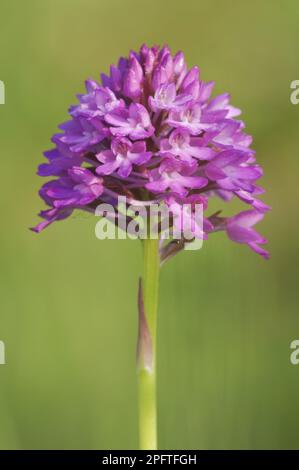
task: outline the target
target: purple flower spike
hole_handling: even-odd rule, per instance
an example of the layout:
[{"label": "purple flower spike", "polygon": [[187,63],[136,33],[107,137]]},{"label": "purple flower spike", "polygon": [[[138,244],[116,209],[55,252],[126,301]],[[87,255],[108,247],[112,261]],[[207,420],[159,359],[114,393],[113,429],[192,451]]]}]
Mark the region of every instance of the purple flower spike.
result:
[{"label": "purple flower spike", "polygon": [[[44,154],[48,161],[39,166],[38,172],[39,176],[52,177],[40,190],[40,195],[49,208],[39,214],[44,219],[34,230],[39,232],[53,222],[66,218],[76,209],[92,212],[99,203],[110,201],[116,205],[118,195],[129,195],[131,200],[144,205],[155,203],[175,204],[176,215],[180,206],[186,215],[185,203],[202,203],[204,213],[203,226],[195,230],[195,237],[205,239],[212,233],[221,230],[225,231],[231,240],[245,244],[265,258],[269,256],[261,246],[267,241],[252,228],[270,208],[259,197],[263,190],[257,183],[262,174],[262,169],[255,162],[255,152],[251,149],[252,137],[246,134],[244,123],[236,118],[242,112],[230,104],[230,96],[226,93],[210,97],[215,83],[202,81],[198,67],[188,68],[182,51],[173,55],[167,46],[161,48],[143,45],[138,52],[131,51],[127,57],[121,57],[116,65],[111,65],[109,74],[101,74],[101,84],[91,79],[86,81],[86,92],[78,96],[78,104],[69,108],[70,120],[59,126],[62,131],[51,138],[55,147]],[[235,198],[251,209],[229,218],[209,214],[209,200],[216,197],[228,203]],[[173,224],[180,231],[180,222],[174,213]],[[175,242],[169,252],[178,251]],[[194,217],[191,209],[190,218]]]}]

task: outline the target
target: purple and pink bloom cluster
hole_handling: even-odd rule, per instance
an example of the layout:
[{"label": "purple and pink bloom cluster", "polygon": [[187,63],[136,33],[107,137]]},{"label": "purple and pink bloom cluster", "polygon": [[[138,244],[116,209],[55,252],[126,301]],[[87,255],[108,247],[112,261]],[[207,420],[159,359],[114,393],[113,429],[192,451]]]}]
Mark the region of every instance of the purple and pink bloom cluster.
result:
[{"label": "purple and pink bloom cluster", "polygon": [[[40,195],[50,208],[41,212],[42,222],[33,229],[38,232],[53,222],[68,217],[76,208],[92,212],[102,202],[117,203],[118,196],[126,196],[131,203],[154,202],[162,201],[169,205],[202,203],[204,208],[204,233],[198,235],[205,238],[212,232],[224,230],[230,239],[239,243],[244,243],[267,259],[269,254],[262,247],[267,241],[252,227],[262,219],[269,207],[257,198],[264,190],[255,183],[262,175],[262,168],[256,164],[255,153],[250,147],[252,138],[244,132],[244,122],[235,119],[241,111],[231,105],[229,94],[224,94],[211,98],[214,83],[201,81],[198,67],[187,68],[183,53],[179,51],[174,57],[168,47],[148,47],[144,44],[138,52],[130,52],[129,57],[120,59],[117,66],[111,65],[109,75],[101,74],[101,84],[92,80],[86,80],[86,93],[78,96],[79,103],[69,109],[70,120],[59,126],[62,132],[54,135],[52,139],[55,147],[44,153],[49,162],[39,166],[38,175],[46,177],[56,177],[41,187]],[[208,202],[211,197],[217,197],[225,201],[238,198],[250,207],[246,210],[231,217],[222,217],[219,213],[208,215]]]}]

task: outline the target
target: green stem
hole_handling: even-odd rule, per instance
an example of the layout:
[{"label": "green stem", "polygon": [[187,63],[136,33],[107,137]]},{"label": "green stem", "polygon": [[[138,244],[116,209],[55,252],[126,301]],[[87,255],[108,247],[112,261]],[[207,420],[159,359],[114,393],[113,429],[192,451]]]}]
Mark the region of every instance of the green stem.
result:
[{"label": "green stem", "polygon": [[139,444],[141,450],[157,450],[157,417],[156,394],[156,343],[157,321],[158,290],[160,265],[159,248],[159,240],[149,238],[143,241],[143,247],[144,251],[142,280],[140,293],[142,306],[139,310],[143,310],[143,317],[139,319],[140,323],[139,334],[138,381],[139,403]]}]

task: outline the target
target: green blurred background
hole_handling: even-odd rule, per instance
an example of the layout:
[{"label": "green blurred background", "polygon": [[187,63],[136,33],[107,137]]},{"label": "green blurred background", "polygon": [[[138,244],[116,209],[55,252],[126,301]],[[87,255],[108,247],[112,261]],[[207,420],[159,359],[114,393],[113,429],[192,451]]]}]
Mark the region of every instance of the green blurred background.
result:
[{"label": "green blurred background", "polygon": [[6,84],[6,104],[0,107],[1,188],[0,340],[5,341],[7,365],[0,366],[0,449],[78,449],[137,448],[135,349],[137,326],[136,293],[141,264],[141,247],[134,241],[99,241],[94,236],[95,218],[78,214],[36,236],[26,228],[37,223],[36,213],[43,207],[36,194],[42,181],[35,173],[57,124],[65,120],[68,106],[75,101],[75,94],[83,91],[83,80],[90,76],[95,78],[120,56],[144,43],[169,44],[173,51],[183,50],[190,65],[200,65],[203,79],[216,81],[216,92],[231,91],[233,103],[242,109],[248,132],[253,134],[258,159],[265,169],[263,184],[267,189],[265,200],[274,207],[258,229],[270,240],[271,260],[267,263],[245,247],[228,241],[223,233],[212,236],[200,251],[183,253],[163,268],[160,293],[158,353],[159,438],[161,449],[299,448],[299,368],[290,364],[290,341],[299,338],[298,293],[298,139],[299,106],[290,104],[290,82],[299,78],[299,4],[297,0],[210,1],[71,0],[1,0],[0,29],[0,78]]}]

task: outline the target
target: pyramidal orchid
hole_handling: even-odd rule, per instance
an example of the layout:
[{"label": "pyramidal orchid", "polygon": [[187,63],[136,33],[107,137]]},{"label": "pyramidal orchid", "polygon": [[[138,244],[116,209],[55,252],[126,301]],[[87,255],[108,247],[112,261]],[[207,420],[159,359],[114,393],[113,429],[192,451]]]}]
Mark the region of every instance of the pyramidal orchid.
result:
[{"label": "pyramidal orchid", "polygon": [[[117,208],[118,198],[126,196],[128,203],[147,208],[162,201],[171,212],[171,225],[176,233],[184,233],[185,221],[190,218],[194,228],[193,238],[205,240],[215,232],[224,231],[230,240],[243,244],[264,258],[269,256],[263,246],[267,241],[253,228],[270,208],[257,197],[264,191],[257,183],[263,172],[255,158],[255,151],[250,148],[252,138],[244,132],[244,123],[237,118],[241,111],[231,105],[228,93],[211,97],[214,83],[202,81],[198,67],[188,69],[182,51],[172,55],[169,47],[148,47],[144,44],[138,52],[131,51],[128,57],[120,58],[117,65],[111,65],[109,75],[101,74],[101,82],[86,80],[86,93],[78,95],[78,103],[69,108],[70,119],[59,127],[61,131],[52,137],[53,148],[45,153],[47,161],[39,166],[38,175],[53,178],[42,186],[39,194],[49,208],[39,213],[43,220],[32,230],[39,232],[54,222],[67,218],[77,209],[94,213],[99,204],[109,204]],[[140,448],[145,449],[157,449],[156,384],[156,337],[159,266],[189,244],[191,239],[174,237],[166,245],[161,230],[156,237],[143,237],[144,265],[139,287],[138,387],[139,391],[139,422]],[[227,216],[219,212],[209,214],[209,201],[212,197],[228,203],[235,197],[244,203],[245,209],[240,213]],[[194,206],[197,202],[203,209],[202,225],[196,224]]]}]

